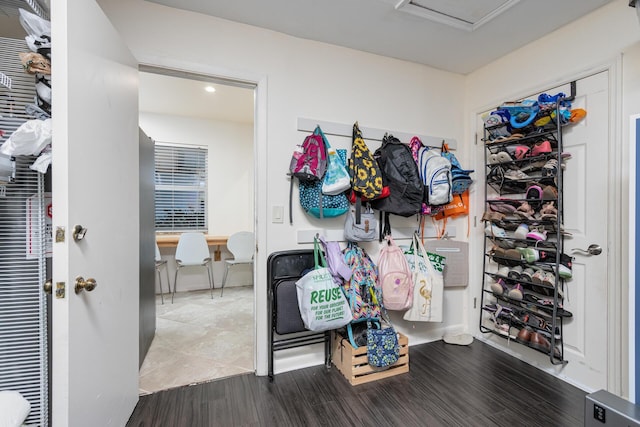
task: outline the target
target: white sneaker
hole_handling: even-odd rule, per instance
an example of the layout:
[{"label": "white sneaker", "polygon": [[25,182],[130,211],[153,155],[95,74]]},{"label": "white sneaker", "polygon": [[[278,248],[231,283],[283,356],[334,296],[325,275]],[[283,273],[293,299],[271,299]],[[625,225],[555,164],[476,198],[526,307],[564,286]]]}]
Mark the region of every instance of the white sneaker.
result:
[{"label": "white sneaker", "polygon": [[497,274],[504,277],[508,277],[508,275],[510,268],[507,266],[501,266],[496,273]]},{"label": "white sneaker", "polygon": [[489,223],[485,229],[485,235],[489,237],[491,237],[506,238],[507,236],[506,232],[503,228],[499,227],[494,224]]},{"label": "white sneaker", "polygon": [[531,179],[531,177],[525,173],[518,169],[511,169],[504,173],[504,178],[507,179],[514,180],[518,180]]},{"label": "white sneaker", "polygon": [[518,226],[518,227],[514,233],[514,237],[518,239],[525,240],[529,231],[528,225],[524,223],[523,223]]}]

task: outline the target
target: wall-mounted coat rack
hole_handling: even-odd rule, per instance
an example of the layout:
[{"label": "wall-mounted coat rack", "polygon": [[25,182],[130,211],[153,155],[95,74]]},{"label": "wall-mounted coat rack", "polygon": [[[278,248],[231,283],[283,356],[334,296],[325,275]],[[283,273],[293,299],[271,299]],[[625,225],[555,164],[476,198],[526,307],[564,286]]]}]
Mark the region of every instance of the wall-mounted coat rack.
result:
[{"label": "wall-mounted coat rack", "polygon": [[[316,235],[324,236],[329,241],[347,242],[344,238],[344,230],[342,229],[322,228],[324,229],[315,229],[297,230],[297,241],[299,244],[304,243],[313,243]],[[392,233],[394,240],[410,240],[417,228],[405,227],[392,227]],[[424,230],[424,238],[430,239],[434,239],[438,237],[435,229],[431,227],[426,227]],[[452,238],[456,237],[456,227],[453,225],[447,225],[446,236],[448,238]]]},{"label": "wall-mounted coat rack", "polygon": [[[440,148],[444,139],[451,150],[457,149],[457,143],[455,139],[408,133],[389,129],[382,129],[360,126],[364,140],[382,141],[385,133],[389,133],[403,142],[408,144],[413,136],[418,136],[424,145],[432,147]],[[297,129],[300,131],[313,132],[318,125],[321,127],[325,135],[332,135],[352,138],[353,123],[349,124],[333,122],[304,118],[298,118]]]}]

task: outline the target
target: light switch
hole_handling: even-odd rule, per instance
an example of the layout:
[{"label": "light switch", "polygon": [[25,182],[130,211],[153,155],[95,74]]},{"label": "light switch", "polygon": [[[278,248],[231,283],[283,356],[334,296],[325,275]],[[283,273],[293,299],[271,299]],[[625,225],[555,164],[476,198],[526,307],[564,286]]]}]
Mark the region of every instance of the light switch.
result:
[{"label": "light switch", "polygon": [[283,223],[284,207],[282,206],[273,206],[272,209],[272,223]]}]

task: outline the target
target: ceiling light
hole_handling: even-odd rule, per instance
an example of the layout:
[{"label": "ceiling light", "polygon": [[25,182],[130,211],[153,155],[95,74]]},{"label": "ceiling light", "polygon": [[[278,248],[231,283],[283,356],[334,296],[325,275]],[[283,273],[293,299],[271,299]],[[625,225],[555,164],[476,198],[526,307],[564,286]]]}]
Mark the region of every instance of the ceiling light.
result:
[{"label": "ceiling light", "polygon": [[205,89],[206,92],[213,93],[216,91],[215,87],[211,86],[206,86]]}]

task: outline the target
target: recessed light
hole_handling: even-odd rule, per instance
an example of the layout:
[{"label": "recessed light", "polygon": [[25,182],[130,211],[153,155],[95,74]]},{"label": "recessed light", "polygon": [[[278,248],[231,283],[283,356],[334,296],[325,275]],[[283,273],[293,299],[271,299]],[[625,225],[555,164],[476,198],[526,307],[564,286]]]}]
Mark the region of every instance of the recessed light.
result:
[{"label": "recessed light", "polygon": [[205,87],[205,91],[206,91],[210,93],[214,93],[216,91],[215,87],[211,86],[207,86]]}]

